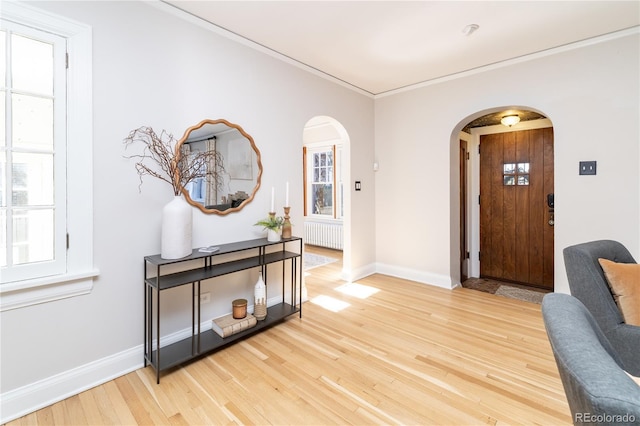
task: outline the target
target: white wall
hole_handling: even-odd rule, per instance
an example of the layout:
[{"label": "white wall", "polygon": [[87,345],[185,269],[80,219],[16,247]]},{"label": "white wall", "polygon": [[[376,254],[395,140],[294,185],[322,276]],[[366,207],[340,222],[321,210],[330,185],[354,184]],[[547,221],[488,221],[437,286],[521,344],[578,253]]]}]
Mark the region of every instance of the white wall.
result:
[{"label": "white wall", "polygon": [[[400,275],[419,277],[432,284],[452,286],[459,280],[458,241],[458,131],[482,111],[514,105],[540,111],[553,122],[555,146],[555,283],[557,292],[569,292],[562,257],[562,249],[569,245],[590,240],[608,238],[618,240],[625,244],[636,258],[640,257],[640,202],[639,148],[640,38],[636,30],[618,38],[611,37],[601,42],[543,57],[376,99],[376,156],[380,162],[380,170],[376,175],[376,259],[379,264],[393,266],[390,270]],[[582,160],[598,160],[598,174],[594,176],[578,176],[578,162]]]},{"label": "white wall", "polygon": [[[94,137],[94,259],[101,273],[89,295],[3,312],[1,316],[1,377],[2,421],[28,411],[142,365],[143,357],[143,256],[160,252],[160,215],[163,205],[173,198],[171,187],[158,179],[146,178],[139,193],[138,177],[132,161],[124,158],[123,140],[131,130],[144,125],[171,132],[179,139],[187,128],[206,118],[223,118],[241,125],[254,139],[261,152],[264,170],[261,188],[253,201],[240,212],[225,216],[205,215],[194,208],[194,247],[261,237],[262,229],[252,225],[268,213],[272,185],[276,188],[276,206],[284,206],[285,182],[289,181],[294,235],[303,235],[302,136],[305,123],[312,117],[326,114],[339,120],[350,135],[353,175],[369,183],[366,191],[352,198],[354,267],[373,264],[373,177],[367,174],[373,150],[373,99],[218,35],[143,2],[112,2],[39,2],[34,5],[93,27]],[[222,290],[229,279],[206,285],[222,301],[205,306],[203,314],[212,318],[230,312],[233,297],[252,294],[256,270],[231,290]],[[172,333],[189,326],[190,316],[181,308],[187,305],[191,292],[176,290],[161,309],[168,319],[162,333]],[[183,306],[171,299],[182,299]],[[274,272],[270,278],[281,276]]]}]

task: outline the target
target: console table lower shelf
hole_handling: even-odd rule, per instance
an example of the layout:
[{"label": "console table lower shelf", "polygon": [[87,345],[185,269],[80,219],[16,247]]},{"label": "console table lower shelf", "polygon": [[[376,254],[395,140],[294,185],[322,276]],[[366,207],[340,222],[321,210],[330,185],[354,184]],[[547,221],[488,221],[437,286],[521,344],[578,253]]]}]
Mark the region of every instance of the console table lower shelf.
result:
[{"label": "console table lower shelf", "polygon": [[280,303],[267,308],[267,316],[263,321],[258,321],[255,326],[224,338],[220,337],[216,332],[210,329],[184,339],[161,348],[161,357],[158,361],[158,351],[154,349],[147,361],[156,371],[160,372],[194,359],[194,357],[200,356],[221,348],[238,340],[247,337],[284,320],[288,316],[298,313],[300,309],[287,303]]}]

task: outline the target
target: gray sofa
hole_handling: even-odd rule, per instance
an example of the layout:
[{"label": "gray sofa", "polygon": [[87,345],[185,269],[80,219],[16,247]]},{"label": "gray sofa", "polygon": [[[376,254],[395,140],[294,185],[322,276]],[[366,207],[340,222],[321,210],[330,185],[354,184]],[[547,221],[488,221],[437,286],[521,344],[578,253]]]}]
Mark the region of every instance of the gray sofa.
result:
[{"label": "gray sofa", "polygon": [[604,273],[597,259],[602,258],[619,263],[637,263],[626,248],[619,242],[608,240],[599,240],[576,245],[565,248],[563,252],[568,280],[571,294],[581,301],[594,317],[598,325],[618,354],[626,370],[636,376],[640,376],[640,327],[631,325],[625,324],[607,283]]},{"label": "gray sofa", "polygon": [[591,314],[579,300],[567,294],[551,293],[544,297],[542,304],[542,312],[545,326],[568,401],[574,424],[605,425],[617,424],[624,425],[640,425],[640,387],[625,372],[622,367],[622,361],[601,330]]}]

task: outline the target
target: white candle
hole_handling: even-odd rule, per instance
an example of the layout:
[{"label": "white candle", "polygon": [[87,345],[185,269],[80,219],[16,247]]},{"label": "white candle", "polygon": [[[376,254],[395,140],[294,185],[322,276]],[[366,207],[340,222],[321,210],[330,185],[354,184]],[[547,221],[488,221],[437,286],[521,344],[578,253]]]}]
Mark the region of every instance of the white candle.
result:
[{"label": "white candle", "polygon": [[289,202],[289,182],[286,182],[286,194],[285,207],[290,207]]},{"label": "white candle", "polygon": [[271,200],[271,207],[270,212],[275,212],[275,206],[274,208],[275,198],[275,189],[276,188],[272,187]]}]

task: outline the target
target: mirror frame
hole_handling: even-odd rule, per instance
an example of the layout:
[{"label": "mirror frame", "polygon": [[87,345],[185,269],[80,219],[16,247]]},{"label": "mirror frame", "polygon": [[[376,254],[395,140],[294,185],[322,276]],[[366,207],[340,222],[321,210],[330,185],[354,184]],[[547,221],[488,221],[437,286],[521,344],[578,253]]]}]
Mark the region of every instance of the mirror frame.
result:
[{"label": "mirror frame", "polygon": [[181,147],[189,137],[192,131],[199,129],[207,124],[224,124],[229,127],[237,129],[249,142],[256,155],[258,170],[255,187],[249,197],[243,201],[240,205],[225,210],[209,209],[202,204],[196,202],[191,199],[186,189],[182,186],[181,191],[184,196],[186,201],[191,205],[200,209],[203,213],[208,214],[227,215],[227,214],[239,211],[246,205],[252,201],[261,184],[261,178],[263,171],[260,152],[251,136],[240,126],[223,119],[218,119],[214,120],[206,119],[199,123],[188,128],[181,139],[177,143],[175,149],[176,154],[180,153]]}]

